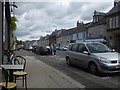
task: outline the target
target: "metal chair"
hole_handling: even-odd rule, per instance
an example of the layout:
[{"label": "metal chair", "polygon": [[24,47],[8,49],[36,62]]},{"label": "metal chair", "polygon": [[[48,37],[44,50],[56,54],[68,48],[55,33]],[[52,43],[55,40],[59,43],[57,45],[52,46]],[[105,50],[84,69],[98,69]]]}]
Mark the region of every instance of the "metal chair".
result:
[{"label": "metal chair", "polygon": [[[17,77],[22,77],[23,88],[24,87],[24,84],[25,84],[25,88],[26,88],[26,90],[27,90],[27,72],[24,71],[25,70],[25,66],[26,66],[26,59],[23,57],[22,56],[17,56],[15,57],[14,64],[23,65],[23,70],[20,70],[20,71],[14,71],[13,74],[15,78],[15,82],[16,82],[16,80],[19,80],[19,79],[17,79]],[[25,83],[24,83],[25,82]]]},{"label": "metal chair", "polygon": [[7,70],[1,67],[2,69],[3,80],[4,81],[0,83],[0,85],[2,88],[2,90],[16,90],[16,83],[12,82],[8,82],[8,77],[9,75]]}]

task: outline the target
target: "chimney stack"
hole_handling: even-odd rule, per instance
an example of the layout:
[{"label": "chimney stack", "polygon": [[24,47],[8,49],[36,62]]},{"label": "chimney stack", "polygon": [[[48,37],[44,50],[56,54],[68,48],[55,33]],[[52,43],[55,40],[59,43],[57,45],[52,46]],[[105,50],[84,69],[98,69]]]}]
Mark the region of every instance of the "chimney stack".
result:
[{"label": "chimney stack", "polygon": [[120,5],[120,0],[114,0],[114,6],[116,6]]},{"label": "chimney stack", "polygon": [[83,21],[79,21],[81,22],[77,21],[77,28],[79,25],[83,25],[84,24]]}]

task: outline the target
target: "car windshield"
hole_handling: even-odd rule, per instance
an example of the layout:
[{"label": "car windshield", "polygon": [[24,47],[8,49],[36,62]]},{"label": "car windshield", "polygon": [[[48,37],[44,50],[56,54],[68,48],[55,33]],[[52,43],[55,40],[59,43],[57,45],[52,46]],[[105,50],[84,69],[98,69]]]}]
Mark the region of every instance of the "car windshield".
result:
[{"label": "car windshield", "polygon": [[90,52],[93,53],[98,53],[111,52],[111,50],[105,45],[101,43],[88,43],[87,46]]}]

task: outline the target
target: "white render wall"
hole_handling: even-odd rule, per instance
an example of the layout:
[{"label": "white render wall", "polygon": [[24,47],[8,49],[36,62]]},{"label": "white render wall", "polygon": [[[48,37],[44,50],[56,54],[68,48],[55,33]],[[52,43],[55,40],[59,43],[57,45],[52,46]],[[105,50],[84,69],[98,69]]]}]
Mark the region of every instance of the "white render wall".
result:
[{"label": "white render wall", "polygon": [[[86,39],[86,33],[85,32],[82,32],[78,33],[74,34],[73,35],[73,39],[71,40],[77,40],[75,41],[79,40],[83,40]],[[78,34],[78,38],[77,35],[77,34]]]}]

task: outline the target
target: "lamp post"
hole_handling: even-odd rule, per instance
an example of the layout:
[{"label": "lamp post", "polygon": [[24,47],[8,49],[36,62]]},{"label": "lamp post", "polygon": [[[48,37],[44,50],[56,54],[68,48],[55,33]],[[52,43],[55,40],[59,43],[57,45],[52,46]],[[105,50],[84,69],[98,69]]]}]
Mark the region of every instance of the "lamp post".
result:
[{"label": "lamp post", "polygon": [[[15,8],[19,8],[17,7],[19,6],[15,5],[15,2],[11,2],[10,5],[11,9],[10,7],[11,15],[11,17],[14,17],[15,15]],[[16,43],[16,39],[14,38],[16,38],[13,31],[11,30],[12,37],[11,35],[10,37],[12,41],[12,45],[11,45],[14,50],[16,45],[15,46]]]},{"label": "lamp post", "polygon": [[15,16],[15,12],[14,14],[15,8],[19,8],[17,7],[19,6],[15,5],[15,2],[11,2],[10,6],[12,7],[10,9],[12,10],[10,10],[13,15],[14,16]]}]

